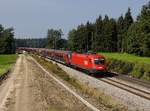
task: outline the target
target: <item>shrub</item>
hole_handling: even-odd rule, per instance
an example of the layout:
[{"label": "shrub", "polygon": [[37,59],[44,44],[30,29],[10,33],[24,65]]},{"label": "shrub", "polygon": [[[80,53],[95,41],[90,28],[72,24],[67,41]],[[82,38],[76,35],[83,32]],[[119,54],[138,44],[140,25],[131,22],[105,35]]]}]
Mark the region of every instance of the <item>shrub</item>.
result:
[{"label": "shrub", "polygon": [[108,58],[107,63],[108,70],[116,72],[122,74],[129,75],[136,78],[142,79],[148,81],[150,81],[150,64],[143,63],[131,62],[119,60],[110,58]]}]

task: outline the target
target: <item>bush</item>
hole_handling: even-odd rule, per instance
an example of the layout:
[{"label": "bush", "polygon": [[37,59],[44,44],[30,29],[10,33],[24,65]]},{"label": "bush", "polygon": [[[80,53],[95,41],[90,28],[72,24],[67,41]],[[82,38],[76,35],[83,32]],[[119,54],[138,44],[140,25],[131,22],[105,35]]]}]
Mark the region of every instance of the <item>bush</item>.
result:
[{"label": "bush", "polygon": [[129,74],[132,76],[140,79],[144,74],[144,72],[143,67],[142,69],[139,65],[135,65],[135,67],[134,67],[132,72]]},{"label": "bush", "polygon": [[148,81],[150,81],[150,64],[141,63],[131,62],[119,60],[110,58],[108,58],[107,63],[108,70],[116,72],[122,74],[129,75],[136,78],[141,79]]},{"label": "bush", "polygon": [[125,74],[129,74],[133,69],[134,64],[126,62],[126,64],[124,61],[124,65],[121,67],[122,71],[121,73]]},{"label": "bush", "polygon": [[134,64],[129,62],[125,62],[120,60],[113,59],[109,59],[107,63],[108,69],[109,70],[124,74],[128,74],[133,70]]}]

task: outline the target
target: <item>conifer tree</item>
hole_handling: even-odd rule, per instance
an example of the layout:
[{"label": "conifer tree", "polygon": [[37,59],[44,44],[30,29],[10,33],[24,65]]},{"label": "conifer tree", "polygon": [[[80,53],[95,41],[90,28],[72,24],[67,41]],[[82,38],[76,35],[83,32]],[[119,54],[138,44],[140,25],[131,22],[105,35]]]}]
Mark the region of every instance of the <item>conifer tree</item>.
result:
[{"label": "conifer tree", "polygon": [[117,38],[118,36],[117,40],[118,38],[117,44],[117,48],[120,53],[122,49],[122,41],[124,37],[123,38],[124,34],[124,19],[122,14],[118,19],[117,24]]},{"label": "conifer tree", "polygon": [[128,10],[125,15],[124,22],[124,33],[123,37],[124,37],[122,40],[122,52],[127,52],[127,44],[128,46],[127,41],[128,40],[127,33],[129,28],[133,22],[133,18],[132,17],[130,8],[128,8]]}]

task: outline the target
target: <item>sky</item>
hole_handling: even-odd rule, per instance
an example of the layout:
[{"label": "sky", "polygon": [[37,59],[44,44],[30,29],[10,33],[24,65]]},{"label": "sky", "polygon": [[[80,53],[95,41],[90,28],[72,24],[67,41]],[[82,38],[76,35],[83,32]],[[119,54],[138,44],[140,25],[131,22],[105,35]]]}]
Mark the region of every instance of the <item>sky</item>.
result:
[{"label": "sky", "polygon": [[139,14],[142,7],[142,6],[146,4],[150,0],[0,0],[0,24],[7,28],[9,27],[13,27],[15,32],[15,38],[41,38],[46,37],[47,30],[52,28],[57,29],[62,29],[64,34],[63,38],[66,38],[68,33],[71,29],[75,28],[82,23],[86,23],[87,21],[94,22],[96,18],[100,15],[105,16],[106,13],[109,17],[117,18],[116,19],[122,14],[125,14],[129,6],[131,9],[132,14],[134,18],[135,19],[138,14]]}]

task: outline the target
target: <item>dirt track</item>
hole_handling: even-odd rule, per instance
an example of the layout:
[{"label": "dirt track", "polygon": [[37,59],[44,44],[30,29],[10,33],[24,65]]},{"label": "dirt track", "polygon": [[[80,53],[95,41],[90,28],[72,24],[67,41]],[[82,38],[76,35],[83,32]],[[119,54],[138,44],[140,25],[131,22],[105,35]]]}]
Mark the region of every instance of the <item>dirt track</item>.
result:
[{"label": "dirt track", "polygon": [[8,79],[5,81],[3,83],[0,87],[0,111],[78,111],[90,111],[90,109],[88,108],[81,102],[75,97],[67,91],[57,83],[51,78],[45,75],[43,71],[33,62],[31,58],[23,55],[21,55],[17,61],[16,65],[14,70]]}]

